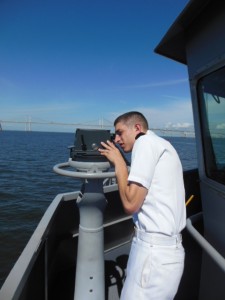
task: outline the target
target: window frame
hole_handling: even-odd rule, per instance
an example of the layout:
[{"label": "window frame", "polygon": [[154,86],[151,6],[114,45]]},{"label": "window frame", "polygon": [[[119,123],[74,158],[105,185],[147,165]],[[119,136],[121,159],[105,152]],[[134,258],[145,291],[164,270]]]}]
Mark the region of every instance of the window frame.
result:
[{"label": "window frame", "polygon": [[[225,66],[220,68],[201,77],[197,82],[196,88],[197,90],[200,117],[201,131],[204,158],[205,172],[206,176],[211,179],[221,184],[225,185],[225,152],[223,158],[224,164],[220,164],[220,157],[218,157],[218,151],[216,143],[220,137],[223,143],[224,141],[224,150],[225,148],[225,127],[224,130],[224,137],[223,135],[219,137],[218,132],[212,133],[212,125],[210,122],[210,118],[213,117],[213,114],[209,107],[209,102],[206,96],[207,94],[217,105],[221,104],[221,99],[225,106],[225,83],[223,85],[223,81],[225,82]],[[223,93],[223,97],[220,98],[220,96],[215,94],[209,93],[209,91],[213,91],[219,94]],[[224,124],[225,122],[225,108],[224,110]],[[222,77],[221,77],[220,73],[224,73]],[[221,83],[219,80],[216,79],[221,79]],[[222,90],[221,87],[224,87]]]}]

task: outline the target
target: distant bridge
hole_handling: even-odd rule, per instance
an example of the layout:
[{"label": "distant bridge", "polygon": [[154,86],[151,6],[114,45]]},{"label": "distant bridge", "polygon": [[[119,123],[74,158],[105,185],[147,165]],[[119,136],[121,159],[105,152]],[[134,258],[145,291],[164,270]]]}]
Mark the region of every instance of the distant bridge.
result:
[{"label": "distant bridge", "polygon": [[[25,126],[25,130],[28,131],[32,131],[32,125],[43,125],[64,126],[68,126],[76,128],[87,128],[102,129],[106,128],[113,129],[114,127],[113,123],[109,124],[104,124],[103,120],[99,120],[99,124],[83,123],[70,123],[58,122],[38,121],[34,121],[29,118],[28,120],[22,121],[18,121],[0,120],[0,131],[4,129],[3,128],[2,124],[24,124]],[[194,131],[192,130],[187,130],[181,129],[183,130],[176,129],[164,128],[151,128],[152,131],[157,132],[162,135],[172,136],[177,135],[185,137],[194,137],[195,135]],[[110,123],[109,121],[106,122]]]},{"label": "distant bridge", "polygon": [[81,123],[70,123],[58,122],[40,121],[34,121],[29,118],[28,120],[22,121],[14,121],[4,120],[0,120],[0,130],[3,130],[3,128],[2,124],[24,124],[25,126],[25,130],[27,131],[31,131],[32,129],[32,125],[46,125],[65,126],[71,126],[76,128],[78,127],[87,128],[85,127],[98,128],[112,128],[113,126],[113,124],[104,124],[102,120],[99,121],[99,124]]},{"label": "distant bridge", "polygon": [[50,125],[56,125],[69,126],[73,126],[77,127],[77,126],[94,127],[113,127],[113,123],[112,125],[100,124],[96,124],[78,123],[72,123],[54,122],[49,122],[31,121],[14,121],[0,120],[0,124],[6,123],[11,124],[33,124]]}]

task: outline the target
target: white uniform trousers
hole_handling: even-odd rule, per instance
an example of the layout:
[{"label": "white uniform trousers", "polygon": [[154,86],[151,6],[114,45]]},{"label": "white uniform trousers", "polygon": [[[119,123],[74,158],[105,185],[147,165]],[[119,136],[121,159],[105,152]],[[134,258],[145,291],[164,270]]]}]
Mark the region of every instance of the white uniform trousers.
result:
[{"label": "white uniform trousers", "polygon": [[172,237],[156,234],[147,233],[136,229],[133,239],[127,267],[127,274],[120,300],[172,300],[177,292],[183,272],[185,255],[180,234]]}]

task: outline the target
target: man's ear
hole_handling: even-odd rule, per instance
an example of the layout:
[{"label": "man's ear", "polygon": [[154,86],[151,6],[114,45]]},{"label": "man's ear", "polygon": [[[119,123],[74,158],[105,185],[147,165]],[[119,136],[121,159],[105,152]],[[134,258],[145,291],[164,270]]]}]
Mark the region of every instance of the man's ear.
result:
[{"label": "man's ear", "polygon": [[138,133],[142,131],[142,127],[141,124],[136,123],[135,125],[135,129],[137,133]]}]

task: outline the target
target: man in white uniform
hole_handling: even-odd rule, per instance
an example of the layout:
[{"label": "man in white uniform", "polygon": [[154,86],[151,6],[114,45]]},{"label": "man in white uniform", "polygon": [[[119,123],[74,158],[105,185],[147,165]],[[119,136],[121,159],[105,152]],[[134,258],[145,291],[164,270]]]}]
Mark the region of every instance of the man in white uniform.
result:
[{"label": "man in white uniform", "polygon": [[103,149],[99,149],[100,153],[106,157],[110,162],[114,164],[121,200],[125,210],[128,214],[132,214],[135,225],[135,234],[133,239],[127,267],[127,275],[121,296],[121,300],[169,300],[173,299],[177,291],[183,271],[184,263],[184,251],[180,232],[185,227],[186,223],[185,195],[181,162],[173,146],[166,140],[156,135],[148,129],[148,123],[145,117],[139,112],[128,112],[118,117],[114,122],[115,130],[115,142],[126,152],[132,152],[130,173],[128,174],[127,166],[118,148],[111,141],[102,142]]}]

